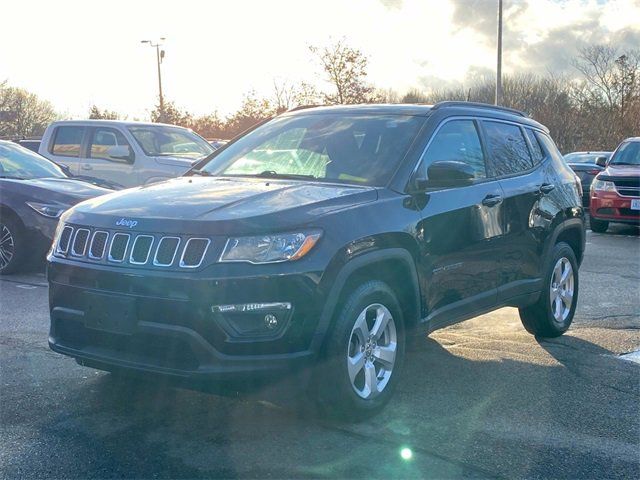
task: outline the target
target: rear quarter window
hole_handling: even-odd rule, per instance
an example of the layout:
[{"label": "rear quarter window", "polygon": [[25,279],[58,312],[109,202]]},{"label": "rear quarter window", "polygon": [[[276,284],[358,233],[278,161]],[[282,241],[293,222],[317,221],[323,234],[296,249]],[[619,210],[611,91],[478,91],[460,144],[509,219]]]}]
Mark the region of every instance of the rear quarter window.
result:
[{"label": "rear quarter window", "polygon": [[82,140],[84,135],[85,127],[79,126],[60,126],[55,129],[53,144],[51,151],[52,154],[60,156],[73,157],[79,157],[80,155]]}]

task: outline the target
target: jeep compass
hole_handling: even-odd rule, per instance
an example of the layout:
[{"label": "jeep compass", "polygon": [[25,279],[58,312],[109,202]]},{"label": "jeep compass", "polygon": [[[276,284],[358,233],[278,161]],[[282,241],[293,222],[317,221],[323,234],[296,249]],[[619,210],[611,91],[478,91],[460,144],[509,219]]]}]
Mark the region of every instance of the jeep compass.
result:
[{"label": "jeep compass", "polygon": [[578,268],[583,257],[585,234],[580,182],[559,153],[546,128],[519,111],[481,104],[445,102],[434,105],[371,105],[304,108],[282,114],[235,139],[201,161],[183,177],[115,193],[81,203],[63,215],[48,260],[51,323],[49,347],[88,366],[109,371],[135,371],[181,378],[188,383],[216,383],[246,378],[272,378],[303,371],[309,374],[308,389],[313,399],[326,411],[350,419],[363,418],[384,407],[400,378],[408,335],[423,334],[504,306],[518,307],[524,328],[537,336],[555,337],[566,331],[572,322],[578,297]]}]

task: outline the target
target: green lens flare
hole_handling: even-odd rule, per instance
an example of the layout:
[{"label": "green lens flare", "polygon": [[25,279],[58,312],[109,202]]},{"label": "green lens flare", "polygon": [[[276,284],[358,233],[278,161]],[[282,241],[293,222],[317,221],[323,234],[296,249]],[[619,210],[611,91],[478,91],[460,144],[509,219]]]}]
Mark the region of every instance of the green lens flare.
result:
[{"label": "green lens flare", "polygon": [[411,449],[409,448],[402,448],[400,452],[401,457],[405,460],[409,460],[412,459],[413,454]]}]

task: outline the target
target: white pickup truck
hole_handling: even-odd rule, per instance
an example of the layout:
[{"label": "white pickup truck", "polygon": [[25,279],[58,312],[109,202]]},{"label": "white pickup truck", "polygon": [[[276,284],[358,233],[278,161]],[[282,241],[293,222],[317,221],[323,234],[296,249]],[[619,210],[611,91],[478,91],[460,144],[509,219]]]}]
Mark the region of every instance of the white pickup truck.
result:
[{"label": "white pickup truck", "polygon": [[84,120],[82,121],[60,121],[50,124],[44,134],[38,152],[45,157],[67,169],[71,175],[91,180],[116,188],[126,188],[155,182],[178,176],[184,173],[198,161],[212,153],[215,149],[204,139],[188,129],[167,124],[103,120]]}]

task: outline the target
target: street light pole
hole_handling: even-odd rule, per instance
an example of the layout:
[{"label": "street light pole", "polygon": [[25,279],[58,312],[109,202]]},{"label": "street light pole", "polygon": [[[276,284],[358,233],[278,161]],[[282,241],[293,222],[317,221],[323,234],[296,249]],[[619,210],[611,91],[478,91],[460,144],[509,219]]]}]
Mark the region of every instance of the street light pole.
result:
[{"label": "street light pole", "polygon": [[165,40],[165,37],[161,37],[159,42],[155,43],[150,40],[144,40],[140,43],[147,43],[152,47],[156,47],[157,61],[158,84],[159,92],[159,104],[160,116],[159,120],[164,122],[164,105],[162,88],[161,71],[161,64],[164,57],[164,51],[159,48],[163,45],[160,42]]},{"label": "street light pole", "polygon": [[496,82],[495,101],[495,105],[499,105],[502,104],[503,95],[502,86],[502,34],[503,12],[503,0],[498,0],[498,20],[497,43],[497,63]]}]

